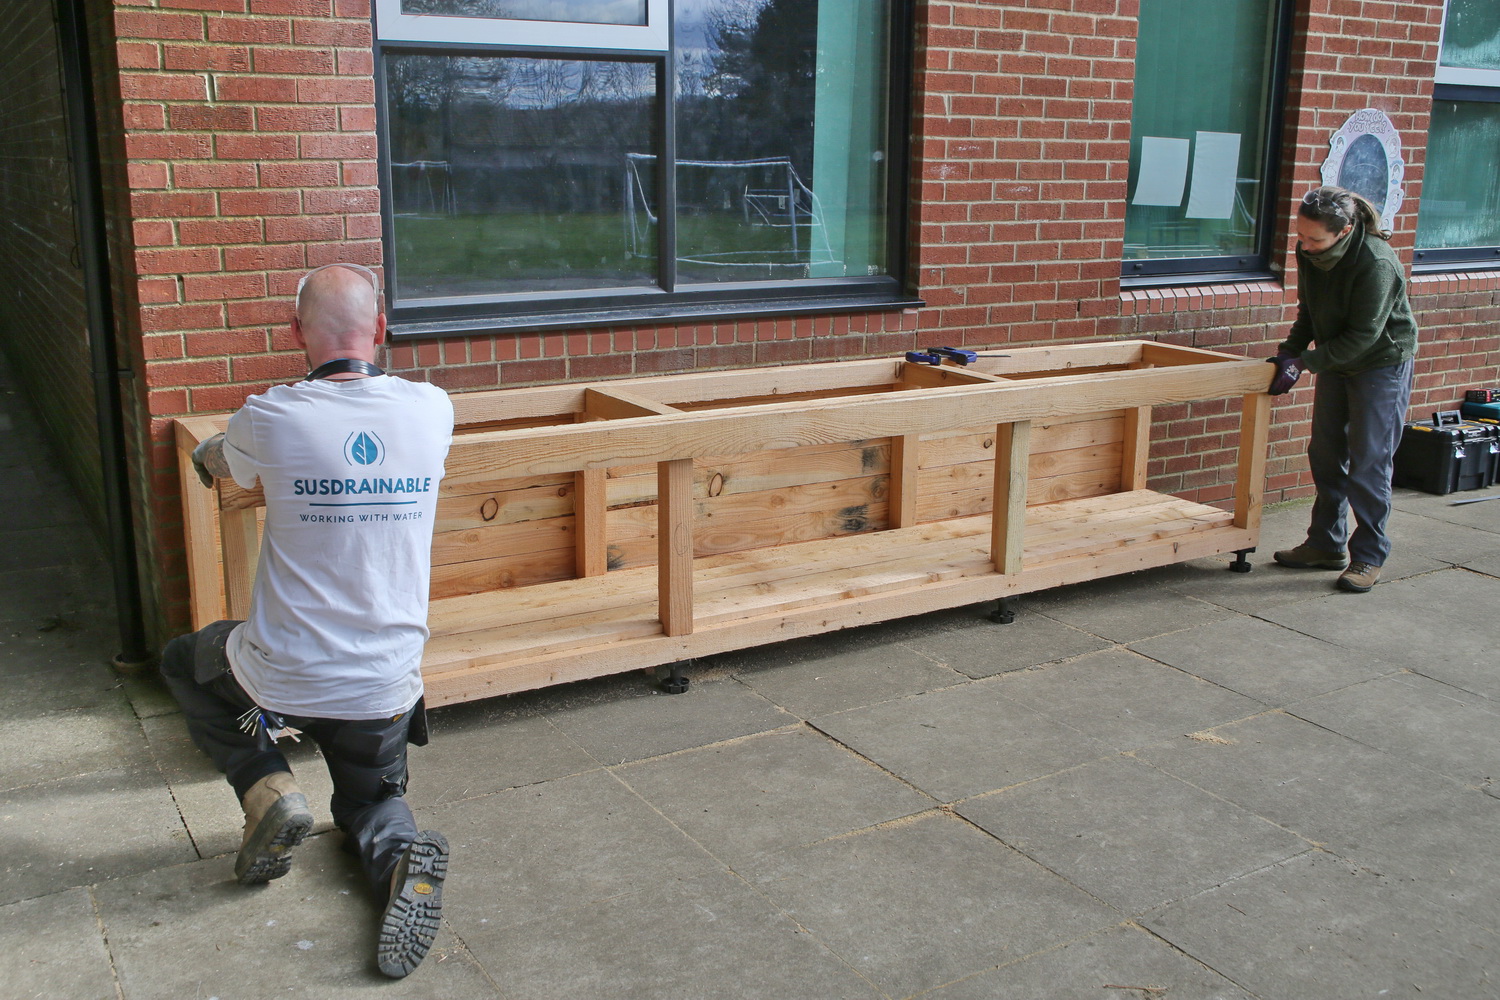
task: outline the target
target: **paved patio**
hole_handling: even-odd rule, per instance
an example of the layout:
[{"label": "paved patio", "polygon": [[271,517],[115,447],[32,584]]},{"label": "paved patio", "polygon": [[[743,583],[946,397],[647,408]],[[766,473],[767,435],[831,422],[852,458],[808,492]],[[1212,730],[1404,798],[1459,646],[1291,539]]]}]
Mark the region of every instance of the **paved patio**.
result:
[{"label": "paved patio", "polygon": [[[231,881],[241,819],[231,793],[188,741],[176,707],[151,677],[121,678],[106,663],[118,649],[106,576],[94,544],[0,365],[0,471],[11,506],[0,541],[0,998],[401,997],[526,1000],[842,998],[1181,1000],[1500,997],[1500,625],[1500,501],[1452,507],[1451,498],[1401,492],[1387,580],[1366,596],[1334,592],[1332,574],[1274,568],[1268,553],[1301,540],[1305,505],[1270,510],[1251,575],[1210,560],[1023,597],[1015,624],[993,625],[980,606],[699,661],[686,695],[659,695],[641,674],[434,711],[435,743],[413,752],[412,802],[423,825],[446,832],[454,851],[441,938],[424,965],[403,982],[383,980],[372,962],[376,907],[325,821],[299,851],[289,877],[249,891]],[[329,782],[310,749],[294,758],[315,809],[325,816]]]}]

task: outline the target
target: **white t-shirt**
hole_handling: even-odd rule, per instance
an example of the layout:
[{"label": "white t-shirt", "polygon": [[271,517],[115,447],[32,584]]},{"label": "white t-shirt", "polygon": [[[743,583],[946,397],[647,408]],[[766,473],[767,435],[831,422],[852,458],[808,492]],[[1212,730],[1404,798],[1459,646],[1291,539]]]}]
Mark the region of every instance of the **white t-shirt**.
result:
[{"label": "white t-shirt", "polygon": [[321,380],[276,386],[250,399],[229,421],[224,452],[235,482],[248,489],[259,479],[266,498],[265,527],[248,620],[232,632],[226,650],[236,678],[260,707],[285,714],[336,719],[369,719],[392,716],[410,709],[422,693],[420,662],[426,638],[432,537],[438,488],[453,431],[453,406],[443,389],[384,375],[345,381]]}]

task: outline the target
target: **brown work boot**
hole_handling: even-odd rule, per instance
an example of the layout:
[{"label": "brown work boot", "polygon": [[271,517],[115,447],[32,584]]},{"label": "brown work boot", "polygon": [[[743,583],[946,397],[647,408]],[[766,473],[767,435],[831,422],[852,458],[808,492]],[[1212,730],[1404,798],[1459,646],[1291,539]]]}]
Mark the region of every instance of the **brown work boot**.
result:
[{"label": "brown work boot", "polygon": [[1338,589],[1356,593],[1368,592],[1376,583],[1380,577],[1381,567],[1362,562],[1355,561],[1341,574],[1337,581]]},{"label": "brown work boot", "polygon": [[1348,563],[1346,556],[1340,552],[1330,552],[1314,548],[1304,543],[1288,550],[1281,550],[1274,553],[1275,562],[1284,567],[1300,569],[1343,570]]},{"label": "brown work boot", "polygon": [[407,848],[392,874],[390,896],[382,918],[377,941],[377,963],[381,972],[392,978],[402,978],[414,970],[428,953],[440,926],[443,884],[448,868],[449,846],[442,834],[423,830]]},{"label": "brown work boot", "polygon": [[259,884],[285,875],[291,867],[291,850],[301,843],[314,822],[306,800],[289,772],[275,772],[261,779],[247,791],[242,801],[246,819],[242,844],[235,866],[236,880],[243,885]]}]

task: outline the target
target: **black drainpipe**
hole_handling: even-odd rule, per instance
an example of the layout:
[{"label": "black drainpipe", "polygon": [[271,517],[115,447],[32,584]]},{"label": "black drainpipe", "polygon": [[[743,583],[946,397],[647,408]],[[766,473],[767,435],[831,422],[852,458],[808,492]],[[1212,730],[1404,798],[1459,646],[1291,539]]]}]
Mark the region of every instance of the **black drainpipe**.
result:
[{"label": "black drainpipe", "polygon": [[112,571],[121,648],[113,663],[123,669],[142,667],[153,658],[146,644],[130,496],[120,380],[134,374],[119,367],[110,285],[110,273],[91,60],[86,27],[85,0],[54,0],[65,104],[77,240],[82,269],[101,460],[108,549]]}]

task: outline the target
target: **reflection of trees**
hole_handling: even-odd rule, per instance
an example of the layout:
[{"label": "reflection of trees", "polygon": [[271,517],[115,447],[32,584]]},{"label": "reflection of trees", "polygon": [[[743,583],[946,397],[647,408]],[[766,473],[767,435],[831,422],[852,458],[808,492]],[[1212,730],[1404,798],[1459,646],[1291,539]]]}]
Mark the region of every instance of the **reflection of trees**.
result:
[{"label": "reflection of trees", "polygon": [[708,14],[709,52],[702,62],[678,63],[679,76],[688,75],[691,86],[680,86],[677,110],[679,157],[686,159],[746,159],[769,156],[790,156],[799,172],[810,176],[811,169],[818,12],[818,0],[720,0]]}]

